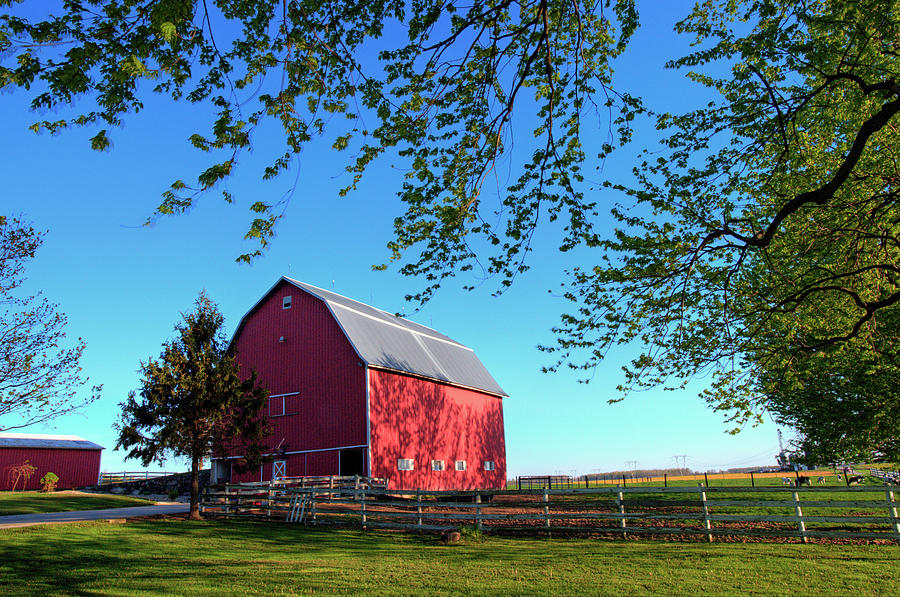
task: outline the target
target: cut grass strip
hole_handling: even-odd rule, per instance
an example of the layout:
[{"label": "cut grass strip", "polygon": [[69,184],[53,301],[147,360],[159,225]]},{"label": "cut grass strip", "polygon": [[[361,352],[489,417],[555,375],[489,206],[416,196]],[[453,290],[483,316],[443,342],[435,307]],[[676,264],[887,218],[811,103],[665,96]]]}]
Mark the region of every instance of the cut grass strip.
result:
[{"label": "cut grass strip", "polygon": [[900,595],[900,575],[896,575],[897,546],[672,543],[643,541],[601,541],[586,539],[490,538],[456,545],[442,545],[435,537],[225,520],[196,522],[158,520],[116,525],[85,523],[55,527],[36,527],[4,531],[0,543],[0,594],[152,594],[205,595],[209,594],[388,595],[580,595],[665,594],[845,594]]},{"label": "cut grass strip", "polygon": [[152,501],[136,497],[104,494],[90,494],[74,491],[62,491],[53,493],[23,492],[0,493],[0,516],[41,513],[89,510],[148,505],[153,505]]}]

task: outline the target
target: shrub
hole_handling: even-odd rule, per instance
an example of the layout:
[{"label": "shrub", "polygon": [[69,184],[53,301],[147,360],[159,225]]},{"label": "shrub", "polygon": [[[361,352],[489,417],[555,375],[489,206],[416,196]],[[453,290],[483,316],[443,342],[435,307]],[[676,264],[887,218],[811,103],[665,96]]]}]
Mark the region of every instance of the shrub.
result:
[{"label": "shrub", "polygon": [[459,527],[459,532],[463,540],[467,542],[477,543],[484,542],[485,537],[482,530],[475,525],[464,525]]},{"label": "shrub", "polygon": [[173,488],[174,489],[170,489],[168,493],[168,497],[170,501],[174,501],[179,495],[179,491],[178,490]]},{"label": "shrub", "polygon": [[55,490],[59,479],[57,475],[52,472],[47,472],[40,480],[39,482],[41,486],[41,492],[51,492]]}]

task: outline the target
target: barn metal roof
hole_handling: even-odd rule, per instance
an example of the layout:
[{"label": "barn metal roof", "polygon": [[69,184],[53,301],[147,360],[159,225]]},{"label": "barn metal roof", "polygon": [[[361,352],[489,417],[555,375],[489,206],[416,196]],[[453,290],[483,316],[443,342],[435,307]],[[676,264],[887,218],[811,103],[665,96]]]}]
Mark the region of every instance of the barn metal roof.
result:
[{"label": "barn metal roof", "polygon": [[33,434],[17,433],[0,433],[0,449],[5,447],[12,448],[74,449],[89,450],[103,450],[103,447],[78,436],[70,435]]},{"label": "barn metal roof", "polygon": [[325,302],[327,306],[362,360],[370,366],[399,371],[470,388],[501,396],[507,396],[471,349],[456,341],[428,327],[335,293],[283,276],[279,282],[285,281]]}]

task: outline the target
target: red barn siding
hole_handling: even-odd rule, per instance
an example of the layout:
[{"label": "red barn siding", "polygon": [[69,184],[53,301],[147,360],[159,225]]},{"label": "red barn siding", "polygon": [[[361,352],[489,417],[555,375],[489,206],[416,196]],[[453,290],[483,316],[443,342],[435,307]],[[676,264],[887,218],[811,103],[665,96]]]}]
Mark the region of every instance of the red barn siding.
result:
[{"label": "red barn siding", "polygon": [[[37,469],[24,489],[40,489],[39,480],[48,472],[54,472],[59,478],[58,488],[63,489],[93,485],[97,484],[100,470],[101,450],[94,450],[46,448],[0,448],[0,489],[8,490],[13,487],[8,475],[9,467],[21,464],[26,460]],[[22,489],[21,480],[17,490]]]},{"label": "red barn siding", "polygon": [[[271,428],[270,447],[279,446],[288,453],[288,474],[303,470],[300,474],[338,474],[337,454],[297,457],[290,453],[367,444],[365,378],[365,367],[326,306],[322,301],[287,283],[282,283],[246,317],[233,346],[237,359],[246,374],[252,368],[272,395],[299,393],[286,398],[284,415],[270,417]],[[235,480],[259,481],[257,472],[234,476]],[[271,464],[265,464],[263,472],[263,480],[271,479]],[[282,309],[284,296],[292,296],[291,309]]]},{"label": "red barn siding", "polygon": [[[419,488],[437,490],[450,489],[501,488],[505,486],[506,463],[502,406],[502,399],[496,396],[387,371],[369,369],[372,476],[389,478],[389,487],[400,489]],[[414,471],[397,471],[399,458],[414,458]],[[444,460],[445,471],[431,471],[432,459]],[[455,460],[466,460],[467,472],[455,471]],[[495,471],[484,471],[484,461],[494,461]]]}]

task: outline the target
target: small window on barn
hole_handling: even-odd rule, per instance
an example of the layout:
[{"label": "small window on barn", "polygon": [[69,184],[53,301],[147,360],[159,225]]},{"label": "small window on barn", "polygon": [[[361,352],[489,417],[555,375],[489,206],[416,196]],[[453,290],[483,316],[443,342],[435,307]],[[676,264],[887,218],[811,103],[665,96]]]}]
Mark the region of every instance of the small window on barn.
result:
[{"label": "small window on barn", "polygon": [[458,471],[466,471],[467,469],[467,465],[465,460],[456,460],[455,465],[455,470]]},{"label": "small window on barn", "polygon": [[410,471],[414,470],[414,459],[398,459],[398,471]]},{"label": "small window on barn", "polygon": [[292,301],[292,297],[290,296],[284,296],[283,299],[283,309],[290,309],[291,307]]},{"label": "small window on barn", "polygon": [[484,461],[484,470],[487,471],[494,471],[495,469],[495,465],[494,461]]},{"label": "small window on barn", "polygon": [[269,415],[273,417],[279,416],[283,416],[285,413],[285,401],[284,396],[278,396],[274,397],[269,397]]},{"label": "small window on barn", "polygon": [[444,471],[445,469],[444,461],[442,460],[432,460],[431,463],[432,471]]}]

